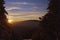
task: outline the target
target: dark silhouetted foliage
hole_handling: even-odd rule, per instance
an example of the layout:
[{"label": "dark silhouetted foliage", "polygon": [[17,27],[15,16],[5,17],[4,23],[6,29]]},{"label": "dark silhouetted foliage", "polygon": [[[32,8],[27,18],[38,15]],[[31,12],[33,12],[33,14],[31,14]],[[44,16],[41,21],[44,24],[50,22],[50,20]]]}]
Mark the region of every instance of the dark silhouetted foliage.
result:
[{"label": "dark silhouetted foliage", "polygon": [[8,20],[6,16],[8,13],[6,11],[4,6],[5,2],[4,0],[0,0],[0,40],[15,40],[13,39],[14,37],[12,35],[12,31],[9,27],[8,22]]},{"label": "dark silhouetted foliage", "polygon": [[60,0],[49,0],[49,5],[47,9],[48,9],[48,13],[43,17],[41,22],[42,28],[42,32],[43,34],[42,39],[45,40],[57,40],[55,39],[60,40],[59,36],[60,38]]}]

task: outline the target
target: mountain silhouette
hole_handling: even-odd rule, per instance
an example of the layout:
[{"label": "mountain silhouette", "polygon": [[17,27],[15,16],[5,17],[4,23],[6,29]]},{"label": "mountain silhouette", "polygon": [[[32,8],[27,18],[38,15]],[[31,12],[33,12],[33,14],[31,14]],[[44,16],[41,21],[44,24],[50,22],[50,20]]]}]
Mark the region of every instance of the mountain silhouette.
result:
[{"label": "mountain silhouette", "polygon": [[17,34],[21,36],[21,38],[23,34],[23,38],[27,38],[31,37],[32,33],[36,30],[38,30],[39,26],[39,21],[37,20],[27,20],[25,21],[17,22],[12,25],[12,26]]},{"label": "mountain silhouette", "polygon": [[23,29],[27,29],[27,30],[31,28],[31,29],[36,28],[40,27],[39,26],[39,21],[37,20],[26,20],[28,21],[23,21],[17,22],[12,25],[12,27],[17,28]]}]

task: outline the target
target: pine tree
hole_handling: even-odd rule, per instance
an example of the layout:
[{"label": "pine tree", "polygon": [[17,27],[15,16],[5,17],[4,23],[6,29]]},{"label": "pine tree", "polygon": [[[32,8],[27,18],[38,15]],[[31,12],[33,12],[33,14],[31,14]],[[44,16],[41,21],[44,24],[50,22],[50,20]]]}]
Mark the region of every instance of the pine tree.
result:
[{"label": "pine tree", "polygon": [[[43,29],[43,34],[45,35],[43,36],[44,37],[44,40],[55,40],[57,39],[60,40],[60,0],[49,0],[49,5],[47,9],[48,9],[48,13],[42,18],[41,24]],[[45,37],[44,36],[45,36]]]},{"label": "pine tree", "polygon": [[5,9],[4,4],[5,4],[4,0],[0,0],[0,26],[5,25],[6,25],[7,21],[6,13],[7,14],[8,14]]},{"label": "pine tree", "polygon": [[4,6],[5,2],[4,0],[0,0],[0,40],[14,40],[12,35],[12,31],[9,27],[8,24],[8,20],[6,16],[8,13],[6,11]]},{"label": "pine tree", "polygon": [[7,11],[6,11],[4,6],[5,2],[4,0],[0,0],[0,40],[18,40],[14,31],[11,27],[10,29],[10,26],[8,22],[7,16],[6,15],[8,14]]}]

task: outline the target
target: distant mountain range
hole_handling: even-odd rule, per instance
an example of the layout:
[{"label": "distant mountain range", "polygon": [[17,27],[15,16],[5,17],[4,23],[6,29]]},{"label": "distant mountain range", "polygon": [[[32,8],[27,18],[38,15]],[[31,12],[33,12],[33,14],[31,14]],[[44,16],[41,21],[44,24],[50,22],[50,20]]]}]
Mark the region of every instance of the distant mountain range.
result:
[{"label": "distant mountain range", "polygon": [[32,28],[30,29],[39,27],[39,21],[37,20],[26,20],[28,21],[24,21],[20,22],[22,21],[14,23],[12,26],[12,27],[17,28],[24,29],[28,29]]},{"label": "distant mountain range", "polygon": [[39,29],[39,21],[37,20],[26,20],[28,21],[17,22],[12,25],[13,28],[17,34],[17,35],[21,35],[19,36],[23,35],[23,38],[31,38],[29,37],[33,34],[31,33]]},{"label": "distant mountain range", "polygon": [[18,32],[26,32],[38,30],[40,26],[39,24],[39,20],[26,20],[28,21],[23,21],[17,22],[12,25],[12,27],[16,32],[20,31]]}]

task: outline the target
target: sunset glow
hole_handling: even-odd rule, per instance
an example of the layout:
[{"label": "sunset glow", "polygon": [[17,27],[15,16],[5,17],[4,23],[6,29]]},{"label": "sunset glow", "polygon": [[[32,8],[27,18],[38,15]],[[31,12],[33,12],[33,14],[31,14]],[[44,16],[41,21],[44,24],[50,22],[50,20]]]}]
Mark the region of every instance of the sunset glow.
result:
[{"label": "sunset glow", "polygon": [[7,8],[5,8],[8,13],[7,19],[8,18],[9,19],[8,22],[10,23],[19,21],[32,20],[39,20],[39,17],[43,17],[47,12],[48,10],[45,9],[48,7],[48,0],[5,0],[5,7]]},{"label": "sunset glow", "polygon": [[8,20],[8,23],[13,23],[13,20]]},{"label": "sunset glow", "polygon": [[[46,0],[5,0],[6,4],[5,3],[6,10],[8,13],[8,19],[12,19],[13,19],[15,23],[15,19],[18,21],[31,20],[39,20],[39,17],[41,17],[45,15],[47,11],[46,8],[48,4],[48,1]],[[10,21],[11,21],[12,20],[10,20]],[[9,23],[10,23],[10,22],[9,21]]]}]

